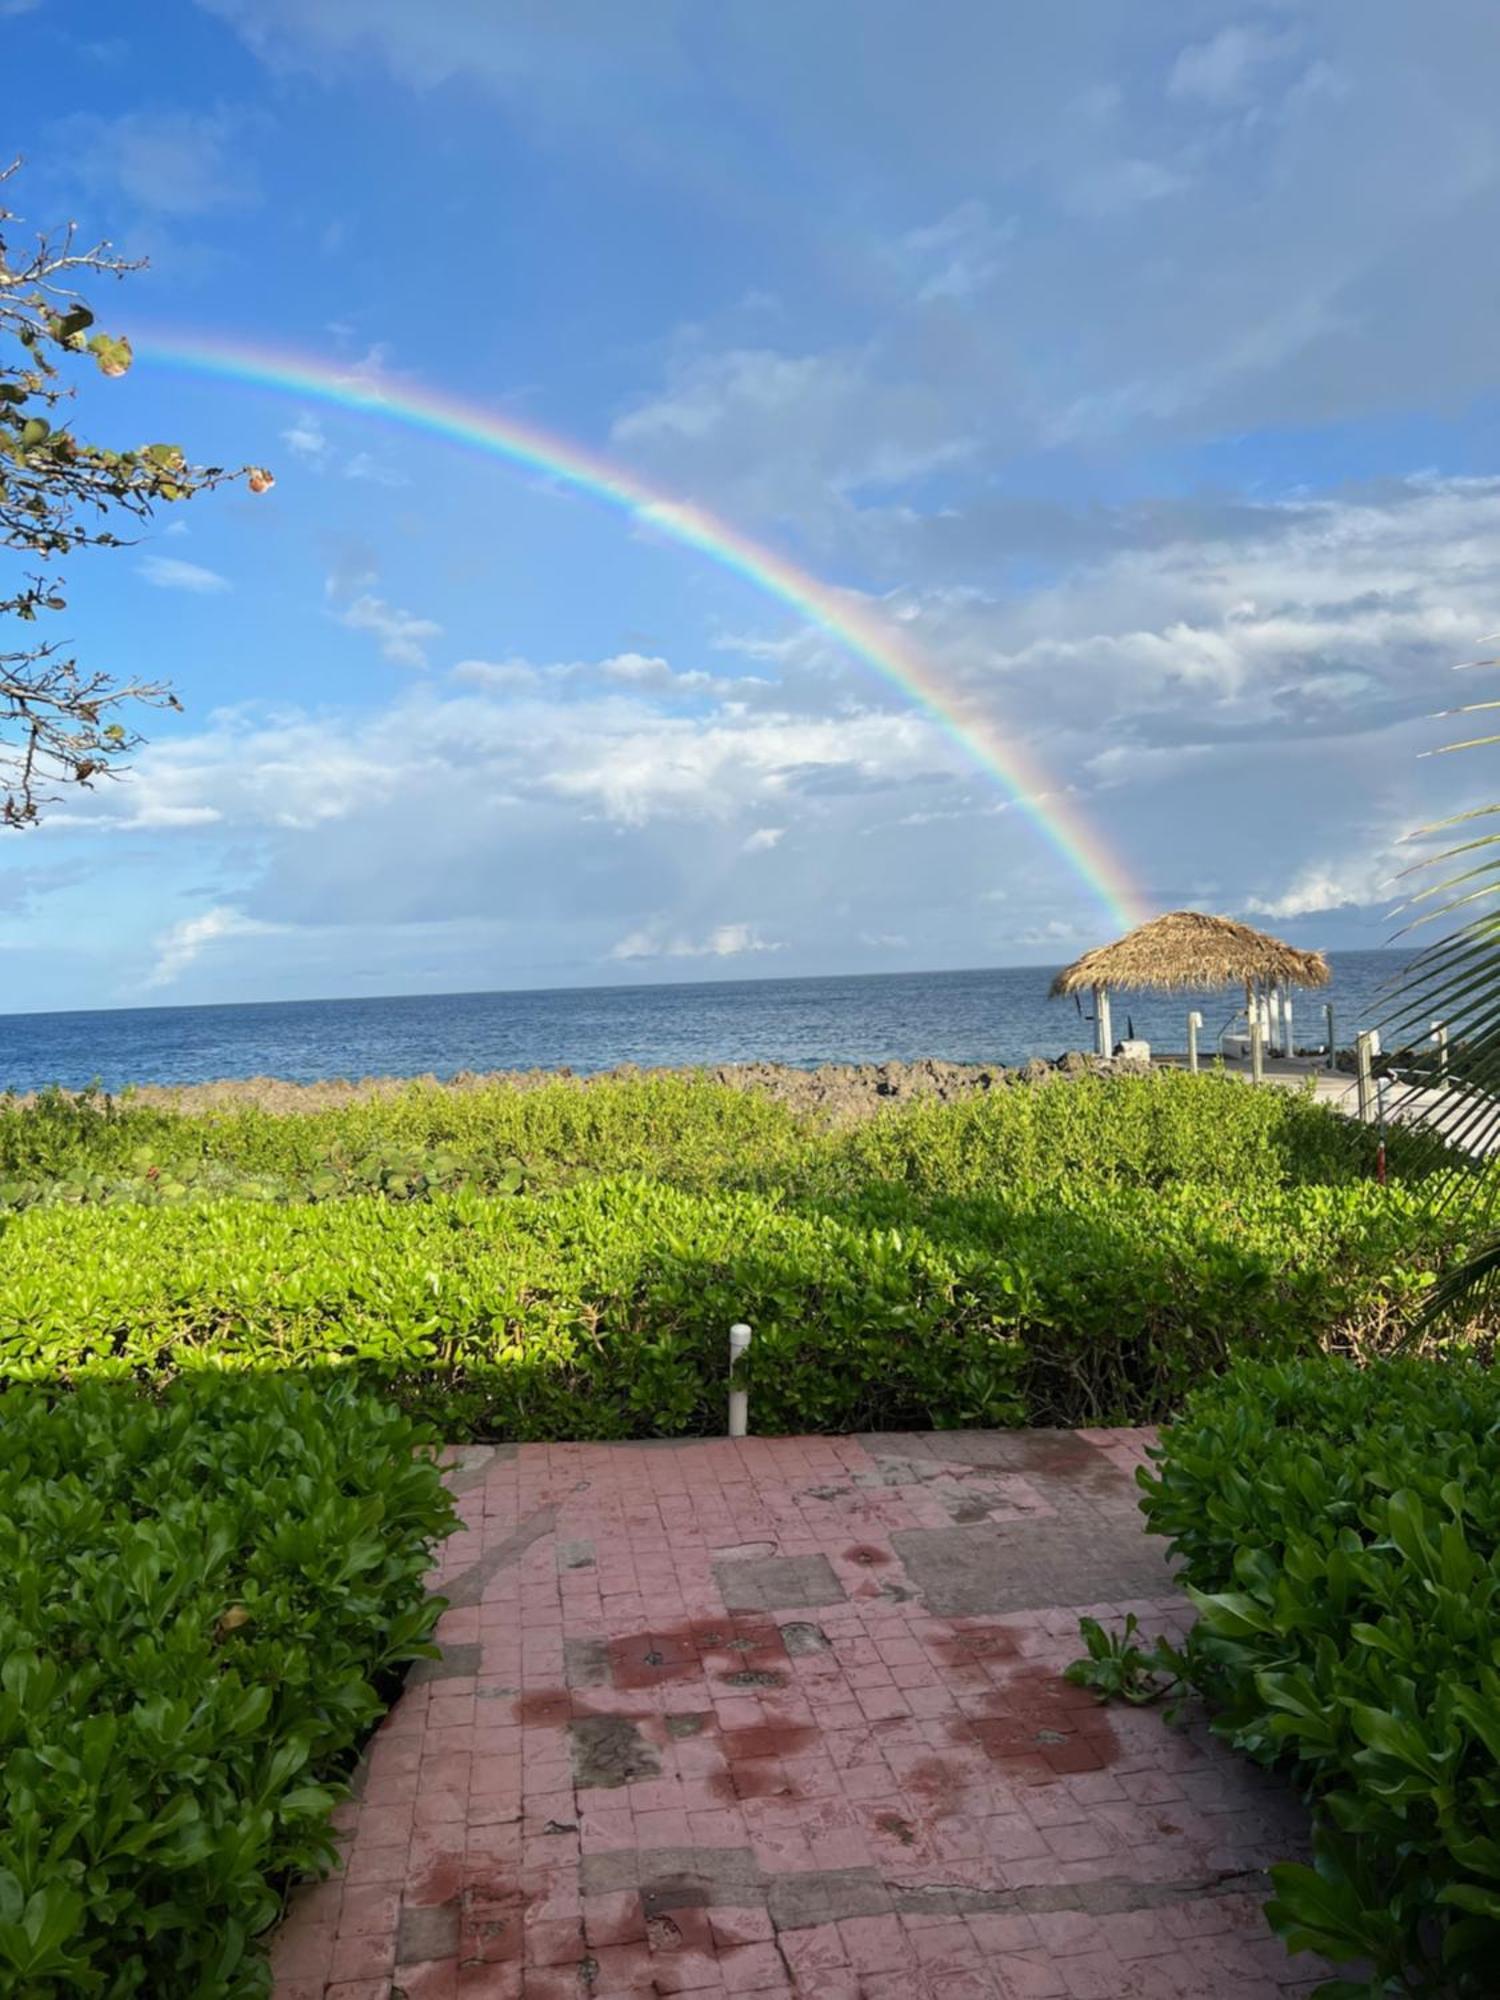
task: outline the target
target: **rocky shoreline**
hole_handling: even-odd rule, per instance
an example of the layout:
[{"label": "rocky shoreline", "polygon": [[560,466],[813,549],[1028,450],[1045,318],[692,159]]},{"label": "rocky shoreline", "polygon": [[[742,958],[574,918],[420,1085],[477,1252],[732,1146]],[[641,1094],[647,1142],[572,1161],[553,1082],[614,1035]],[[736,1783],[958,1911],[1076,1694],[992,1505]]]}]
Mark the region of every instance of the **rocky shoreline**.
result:
[{"label": "rocky shoreline", "polygon": [[1092,1074],[1142,1073],[1149,1065],[1068,1052],[1053,1061],[1037,1058],[1017,1067],[960,1064],[935,1059],[855,1065],[831,1064],[809,1069],[769,1062],[716,1065],[690,1070],[626,1066],[580,1076],[567,1069],[460,1073],[447,1080],[430,1074],[414,1077],[381,1076],[299,1083],[267,1076],[174,1086],[143,1085],[130,1092],[130,1102],[187,1113],[209,1113],[249,1106],[276,1113],[304,1113],[392,1097],[413,1086],[462,1092],[498,1088],[531,1090],[562,1082],[584,1091],[619,1080],[693,1076],[783,1102],[802,1113],[842,1124],[892,1105],[922,1100],[949,1102],[1018,1084],[1037,1085]]}]

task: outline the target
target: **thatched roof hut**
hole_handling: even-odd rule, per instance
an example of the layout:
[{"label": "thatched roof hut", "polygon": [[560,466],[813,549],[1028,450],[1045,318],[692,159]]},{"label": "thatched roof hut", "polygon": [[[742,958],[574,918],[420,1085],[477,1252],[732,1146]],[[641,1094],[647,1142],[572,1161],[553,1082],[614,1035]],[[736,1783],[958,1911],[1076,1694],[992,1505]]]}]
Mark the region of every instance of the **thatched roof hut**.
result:
[{"label": "thatched roof hut", "polygon": [[1056,975],[1050,991],[1057,996],[1103,988],[1202,990],[1226,986],[1315,988],[1326,985],[1332,975],[1322,953],[1297,949],[1276,938],[1231,919],[1184,910],[1171,912],[1141,925],[1114,942],[1086,953]]},{"label": "thatched roof hut", "polygon": [[[1113,1048],[1109,989],[1203,990],[1229,986],[1244,988],[1247,1016],[1252,1022],[1251,1044],[1253,1074],[1260,1076],[1260,1042],[1255,1038],[1283,1019],[1282,1053],[1292,1053],[1291,1008],[1285,989],[1327,986],[1332,975],[1322,953],[1300,950],[1235,920],[1186,910],[1171,912],[1143,924],[1111,944],[1086,953],[1054,977],[1052,995],[1092,993],[1098,1053],[1107,1057]],[[1189,1018],[1189,1067],[1196,1068],[1196,1031],[1202,1020],[1196,1012]]]}]

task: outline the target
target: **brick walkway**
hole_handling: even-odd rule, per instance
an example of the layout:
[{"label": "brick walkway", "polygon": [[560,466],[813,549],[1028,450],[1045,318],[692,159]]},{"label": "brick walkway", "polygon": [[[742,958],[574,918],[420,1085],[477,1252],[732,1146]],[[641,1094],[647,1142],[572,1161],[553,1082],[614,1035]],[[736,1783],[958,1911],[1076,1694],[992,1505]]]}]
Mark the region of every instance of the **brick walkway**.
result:
[{"label": "brick walkway", "polygon": [[357,1803],[346,1809],[347,1857],[342,1877],[301,1891],[275,1945],[276,2000],[579,2000],[623,1994],[812,1995],[817,2000],[1275,2000],[1324,1976],[1317,1963],[1289,1960],[1260,1917],[1268,1862],[1301,1853],[1302,1821],[1293,1801],[1194,1727],[1173,1731],[1156,1711],[1100,1706],[1056,1674],[1077,1651],[1077,1614],[1138,1612],[1149,1630],[1184,1618],[1158,1547],[1142,1534],[1131,1476],[1144,1435],[1100,1430],[468,1449],[455,1479],[467,1527],[443,1551],[443,1659],[420,1668],[372,1744]]}]

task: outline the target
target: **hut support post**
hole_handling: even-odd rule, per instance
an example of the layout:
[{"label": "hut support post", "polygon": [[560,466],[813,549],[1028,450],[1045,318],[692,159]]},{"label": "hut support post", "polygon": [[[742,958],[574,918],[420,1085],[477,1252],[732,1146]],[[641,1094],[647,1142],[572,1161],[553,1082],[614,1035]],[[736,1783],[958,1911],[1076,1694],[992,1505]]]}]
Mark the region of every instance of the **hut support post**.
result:
[{"label": "hut support post", "polygon": [[1188,1050],[1188,1069],[1191,1074],[1199,1074],[1199,1058],[1198,1035],[1203,1025],[1203,1014],[1195,1010],[1189,1012],[1187,1018]]},{"label": "hut support post", "polygon": [[1332,1003],[1324,1003],[1326,1031],[1326,1066],[1329,1071],[1336,1070],[1336,1052],[1335,1011]]},{"label": "hut support post", "polygon": [[1289,1058],[1296,1056],[1296,1048],[1293,1030],[1293,998],[1291,989],[1284,989],[1282,995],[1282,1054]]},{"label": "hut support post", "polygon": [[1107,1058],[1112,1054],[1113,1042],[1110,1001],[1108,988],[1100,986],[1095,988],[1095,1006],[1097,1037],[1097,1052],[1101,1058]]},{"label": "hut support post", "polygon": [[1264,1050],[1265,1036],[1264,1015],[1261,1003],[1257,1002],[1252,1009],[1250,1019],[1251,1078],[1254,1083],[1258,1084],[1264,1081]]}]

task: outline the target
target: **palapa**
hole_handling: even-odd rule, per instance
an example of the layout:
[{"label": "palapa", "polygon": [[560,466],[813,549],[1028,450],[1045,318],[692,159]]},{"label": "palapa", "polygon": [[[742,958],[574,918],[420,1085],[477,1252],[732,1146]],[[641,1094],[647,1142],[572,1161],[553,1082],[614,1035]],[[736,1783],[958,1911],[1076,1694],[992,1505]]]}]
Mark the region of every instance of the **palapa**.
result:
[{"label": "palapa", "polygon": [[1322,953],[1297,949],[1276,938],[1230,918],[1183,910],[1166,914],[1141,925],[1113,943],[1087,952],[1056,975],[1050,992],[1055,996],[1109,988],[1176,990],[1206,990],[1225,986],[1318,988],[1329,983],[1331,972]]}]

